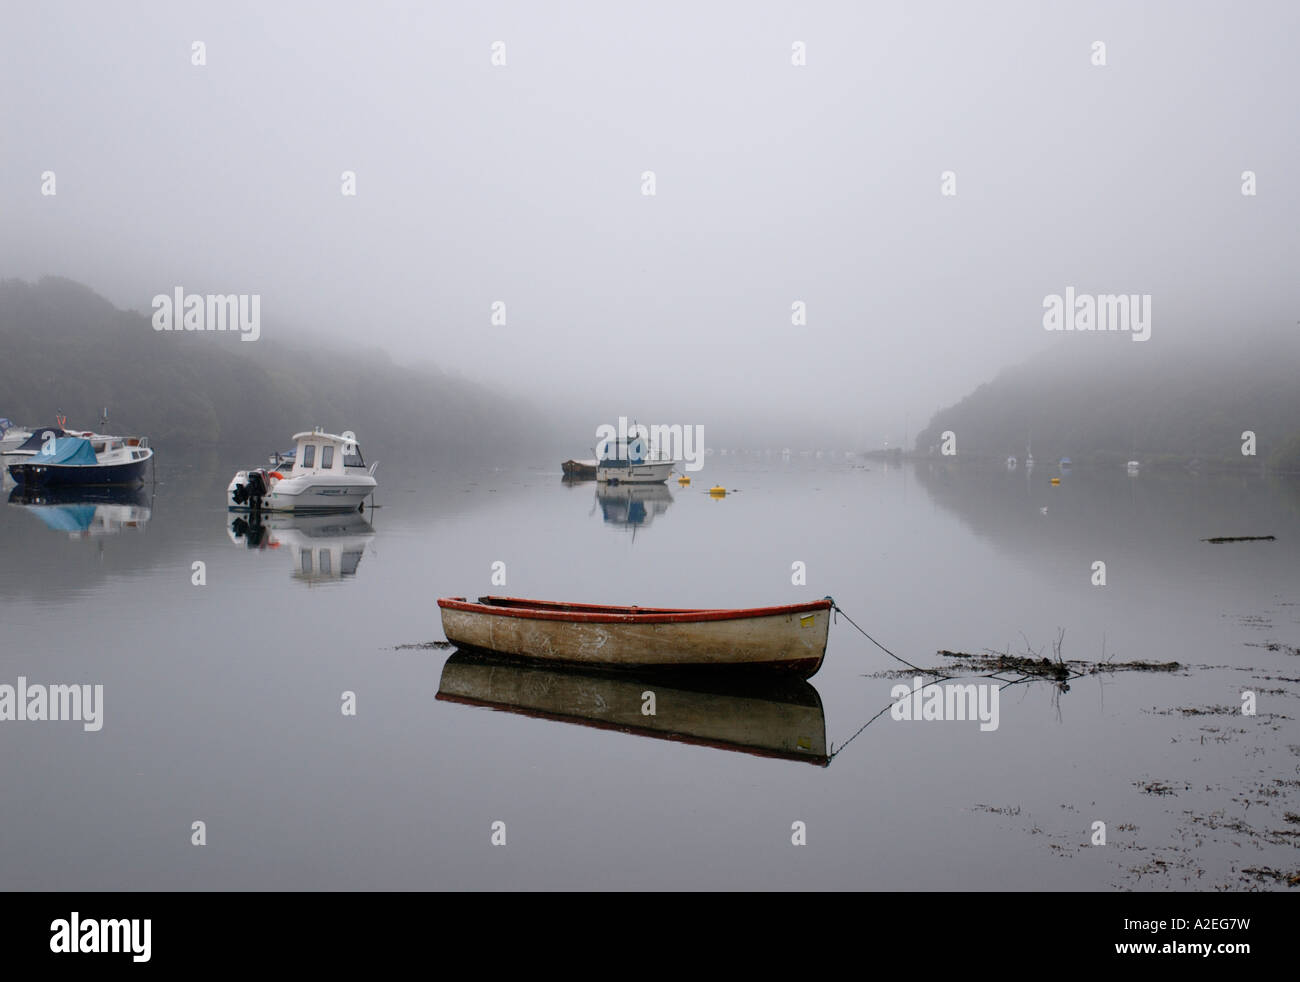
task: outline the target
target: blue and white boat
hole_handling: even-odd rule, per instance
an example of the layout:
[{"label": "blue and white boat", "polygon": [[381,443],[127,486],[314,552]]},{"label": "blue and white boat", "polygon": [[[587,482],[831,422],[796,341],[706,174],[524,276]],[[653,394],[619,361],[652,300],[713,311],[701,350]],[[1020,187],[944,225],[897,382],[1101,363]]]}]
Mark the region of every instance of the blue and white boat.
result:
[{"label": "blue and white boat", "polygon": [[599,448],[596,470],[596,481],[603,484],[653,484],[664,483],[672,472],[677,461],[652,449],[643,437],[628,439],[612,439]]},{"label": "blue and white boat", "polygon": [[33,439],[43,438],[39,452],[28,454],[22,462],[9,464],[8,473],[18,485],[29,488],[108,486],[128,486],[141,484],[153,454],[147,438],[104,436],[47,436],[49,430],[33,434]]}]

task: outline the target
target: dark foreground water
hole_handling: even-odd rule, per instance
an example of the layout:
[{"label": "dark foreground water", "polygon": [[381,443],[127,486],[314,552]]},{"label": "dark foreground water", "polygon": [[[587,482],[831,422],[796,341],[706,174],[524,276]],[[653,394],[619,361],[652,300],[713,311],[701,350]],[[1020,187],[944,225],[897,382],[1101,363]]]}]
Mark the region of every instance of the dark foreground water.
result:
[{"label": "dark foreground water", "polygon": [[[1076,471],[1052,488],[1049,472],[719,454],[689,487],[601,497],[593,484],[562,485],[557,468],[419,474],[381,467],[380,509],[365,519],[282,521],[258,534],[233,533],[222,493],[237,460],[202,466],[164,459],[156,489],[128,502],[0,506],[0,684],[102,684],[102,728],[88,733],[79,722],[0,720],[0,889],[476,888],[1277,889],[1300,868],[1300,655],[1300,487],[1273,480]],[[1090,670],[1062,685],[1002,671],[997,729],[961,720],[869,720],[890,704],[898,665],[842,621],[832,627],[826,666],[807,686],[684,686],[480,665],[427,643],[442,640],[436,597],[486,594],[667,606],[752,606],[833,596],[857,622],[896,653],[924,668],[953,663],[935,652],[1037,651],[1083,662],[1179,662],[1177,672]],[[1277,541],[1211,545],[1200,538],[1272,534]],[[642,692],[657,691],[656,717],[641,714]],[[739,490],[718,501],[704,491],[715,481]],[[806,586],[792,584],[793,563],[806,564]],[[204,822],[206,845],[192,845],[194,822]],[[792,844],[794,822],[804,823],[807,845]]]}]

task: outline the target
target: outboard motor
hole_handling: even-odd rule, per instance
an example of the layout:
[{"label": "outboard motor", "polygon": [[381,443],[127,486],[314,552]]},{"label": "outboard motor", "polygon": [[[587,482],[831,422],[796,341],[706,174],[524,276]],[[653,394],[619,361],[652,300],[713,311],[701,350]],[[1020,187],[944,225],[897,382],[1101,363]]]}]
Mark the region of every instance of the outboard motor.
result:
[{"label": "outboard motor", "polygon": [[253,510],[260,510],[262,501],[269,489],[269,483],[266,471],[262,469],[247,472],[245,483],[236,485],[232,495],[235,504],[240,506],[247,504]]}]

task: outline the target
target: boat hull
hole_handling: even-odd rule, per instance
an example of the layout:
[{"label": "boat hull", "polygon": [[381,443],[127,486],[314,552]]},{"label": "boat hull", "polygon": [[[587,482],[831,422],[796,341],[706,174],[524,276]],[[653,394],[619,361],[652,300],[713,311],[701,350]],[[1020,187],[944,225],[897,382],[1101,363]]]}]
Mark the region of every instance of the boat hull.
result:
[{"label": "boat hull", "polygon": [[831,609],[828,599],[800,605],[739,610],[691,610],[587,606],[483,597],[478,604],[459,598],[443,598],[439,600],[445,637],[460,647],[507,657],[561,664],[664,671],[741,670],[779,672],[807,678],[819,671],[825,654]]},{"label": "boat hull", "polygon": [[18,463],[8,466],[8,472],[17,485],[27,488],[68,487],[105,487],[142,485],[150,457],[141,459],[112,465],[71,465]]},{"label": "boat hull", "polygon": [[339,479],[326,476],[295,478],[288,478],[277,483],[256,508],[234,503],[234,492],[242,477],[238,474],[228,487],[227,502],[229,511],[298,514],[317,514],[359,511],[365,500],[374,494],[377,485],[373,479]]},{"label": "boat hull", "polygon": [[650,463],[637,463],[624,466],[616,466],[598,465],[595,475],[598,482],[613,484],[647,484],[664,483],[673,471],[674,461]]}]

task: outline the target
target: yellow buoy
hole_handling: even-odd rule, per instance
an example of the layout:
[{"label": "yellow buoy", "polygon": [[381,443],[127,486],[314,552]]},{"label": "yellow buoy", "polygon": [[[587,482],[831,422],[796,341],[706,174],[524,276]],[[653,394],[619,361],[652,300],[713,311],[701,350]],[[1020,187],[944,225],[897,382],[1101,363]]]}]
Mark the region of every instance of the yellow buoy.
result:
[{"label": "yellow buoy", "polygon": [[718,485],[711,488],[709,492],[711,496],[721,497],[726,495],[727,492],[725,488],[720,485]]},{"label": "yellow buoy", "polygon": [[678,478],[679,485],[684,486],[690,485],[691,480],[689,476],[684,475]]},{"label": "yellow buoy", "polygon": [[1059,477],[1054,477],[1050,479],[1050,483],[1055,486],[1060,484],[1061,482]]}]

